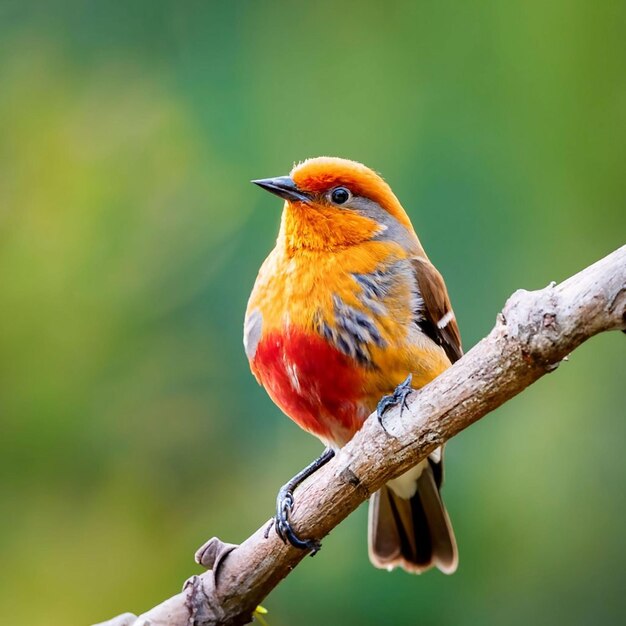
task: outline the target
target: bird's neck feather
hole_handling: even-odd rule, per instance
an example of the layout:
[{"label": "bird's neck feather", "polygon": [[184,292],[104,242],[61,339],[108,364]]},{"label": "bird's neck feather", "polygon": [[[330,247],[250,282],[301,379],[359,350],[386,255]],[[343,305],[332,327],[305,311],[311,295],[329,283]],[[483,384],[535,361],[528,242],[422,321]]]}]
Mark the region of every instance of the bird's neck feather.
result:
[{"label": "bird's neck feather", "polygon": [[295,251],[303,249],[325,251],[342,248],[370,241],[380,230],[381,226],[373,220],[353,212],[332,207],[317,208],[313,206],[286,203],[283,211],[278,241],[285,246],[288,251]]}]

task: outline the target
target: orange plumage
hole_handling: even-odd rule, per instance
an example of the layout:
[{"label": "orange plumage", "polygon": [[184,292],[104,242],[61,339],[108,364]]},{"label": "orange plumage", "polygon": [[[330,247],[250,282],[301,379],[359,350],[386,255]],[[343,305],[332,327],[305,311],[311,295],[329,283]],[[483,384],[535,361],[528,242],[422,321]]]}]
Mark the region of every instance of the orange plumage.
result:
[{"label": "orange plumage", "polygon": [[[427,384],[461,354],[460,339],[443,280],[426,256],[404,209],[383,178],[364,165],[343,159],[322,157],[305,161],[293,169],[290,176],[254,182],[286,199],[276,246],[262,265],[248,304],[243,338],[253,373],[279,407],[297,423],[335,451],[349,441],[381,399],[411,374],[414,389]],[[390,568],[397,565],[418,573],[434,565],[449,573],[456,568],[456,544],[437,490],[441,482],[441,451],[374,496],[370,524],[370,555],[375,565]]]}]

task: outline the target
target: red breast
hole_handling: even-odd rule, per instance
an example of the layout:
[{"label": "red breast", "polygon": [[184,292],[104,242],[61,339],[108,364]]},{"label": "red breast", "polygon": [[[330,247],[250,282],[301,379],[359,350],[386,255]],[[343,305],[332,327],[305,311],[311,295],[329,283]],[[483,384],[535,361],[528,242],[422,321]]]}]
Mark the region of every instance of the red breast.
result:
[{"label": "red breast", "polygon": [[301,427],[333,447],[338,447],[346,443],[360,427],[370,411],[362,399],[363,373],[353,360],[316,334],[287,329],[270,333],[260,339],[251,365],[253,372],[275,403]]}]

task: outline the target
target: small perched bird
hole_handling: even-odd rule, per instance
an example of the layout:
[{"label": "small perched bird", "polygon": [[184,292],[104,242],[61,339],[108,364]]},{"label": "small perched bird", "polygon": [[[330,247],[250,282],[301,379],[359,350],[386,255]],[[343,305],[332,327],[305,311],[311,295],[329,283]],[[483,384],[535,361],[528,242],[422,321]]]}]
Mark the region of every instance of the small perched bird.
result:
[{"label": "small perched bird", "polygon": [[[314,553],[320,546],[316,540],[299,538],[288,523],[296,487],[347,443],[378,406],[379,419],[389,405],[404,401],[409,391],[426,385],[462,355],[460,336],[443,278],[427,257],[407,215],[391,188],[378,174],[358,162],[337,158],[322,157],[303,161],[287,176],[251,181],[285,200],[277,243],[261,267],[248,303],[244,327],[244,346],[254,376],[285,414],[328,446],[322,456],[285,484],[278,494],[275,527],[282,539]],[[374,565],[388,570],[398,566],[416,574],[435,566],[445,573],[455,572],[458,560],[455,538],[439,492],[443,476],[441,447],[405,474],[391,481],[371,497],[369,519],[369,556]]]}]

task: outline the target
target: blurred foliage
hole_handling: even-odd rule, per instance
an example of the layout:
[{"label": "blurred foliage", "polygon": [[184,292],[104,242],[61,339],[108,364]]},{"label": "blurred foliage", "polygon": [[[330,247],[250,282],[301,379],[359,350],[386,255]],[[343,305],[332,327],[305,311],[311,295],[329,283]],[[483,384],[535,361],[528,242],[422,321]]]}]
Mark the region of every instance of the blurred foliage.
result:
[{"label": "blurred foliage", "polygon": [[[358,159],[384,173],[409,212],[430,256],[445,275],[468,348],[488,331],[507,296],[518,287],[536,288],[569,275],[623,244],[626,231],[626,100],[625,2],[343,2],[161,1],[36,3],[0,0],[0,564],[0,622],[13,625],[90,623],[129,610],[142,611],[173,593],[196,568],[191,554],[210,535],[239,542],[271,515],[276,488],[321,449],[280,414],[249,374],[241,343],[242,313],[258,267],[274,242],[281,205],[248,183],[251,178],[284,174],[300,158],[328,154]],[[367,562],[364,506],[331,534],[318,557],[308,560],[266,600],[272,626],[291,624],[609,624],[623,621],[626,544],[624,537],[624,336],[614,334],[593,339],[553,374],[456,439],[449,447],[446,498],[460,543],[461,569],[449,579],[435,571],[421,577],[376,571]]]}]

